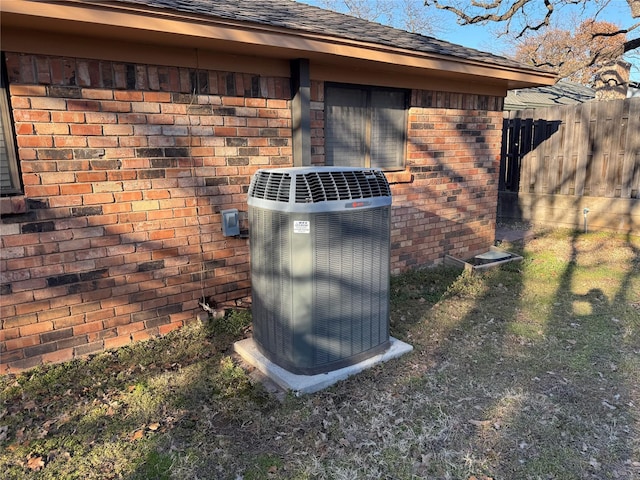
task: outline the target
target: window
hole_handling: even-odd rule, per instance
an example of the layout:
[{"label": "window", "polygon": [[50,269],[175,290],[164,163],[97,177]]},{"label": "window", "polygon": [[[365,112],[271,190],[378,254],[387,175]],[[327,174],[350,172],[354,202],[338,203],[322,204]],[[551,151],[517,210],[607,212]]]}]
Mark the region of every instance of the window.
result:
[{"label": "window", "polygon": [[5,63],[3,54],[0,59],[1,68],[0,77],[0,194],[3,195],[21,193],[20,186],[20,177],[18,169],[12,122],[10,112]]},{"label": "window", "polygon": [[407,92],[403,90],[373,87],[327,84],[325,92],[325,165],[364,167],[375,167],[387,170],[398,170],[404,168],[406,129]]}]

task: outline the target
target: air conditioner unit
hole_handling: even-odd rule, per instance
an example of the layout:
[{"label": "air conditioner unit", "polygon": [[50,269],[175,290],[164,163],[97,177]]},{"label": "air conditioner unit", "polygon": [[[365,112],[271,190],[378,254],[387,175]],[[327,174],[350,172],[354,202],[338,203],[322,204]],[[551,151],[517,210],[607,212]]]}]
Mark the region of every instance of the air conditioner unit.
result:
[{"label": "air conditioner unit", "polygon": [[253,337],[258,350],[269,360],[292,373],[310,375],[327,372],[354,364],[385,351],[390,344],[389,327],[390,235],[391,192],[384,174],[376,169],[325,167],[300,167],[258,170],[253,177],[248,192],[252,296]]}]

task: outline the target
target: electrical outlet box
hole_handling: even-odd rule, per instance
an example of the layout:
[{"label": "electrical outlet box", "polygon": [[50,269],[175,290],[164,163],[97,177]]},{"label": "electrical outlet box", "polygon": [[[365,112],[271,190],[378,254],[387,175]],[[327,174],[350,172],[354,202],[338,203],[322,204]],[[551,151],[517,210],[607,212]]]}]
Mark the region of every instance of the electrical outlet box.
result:
[{"label": "electrical outlet box", "polygon": [[240,235],[239,215],[237,209],[230,209],[221,211],[222,223],[222,230],[224,236],[236,236]]}]

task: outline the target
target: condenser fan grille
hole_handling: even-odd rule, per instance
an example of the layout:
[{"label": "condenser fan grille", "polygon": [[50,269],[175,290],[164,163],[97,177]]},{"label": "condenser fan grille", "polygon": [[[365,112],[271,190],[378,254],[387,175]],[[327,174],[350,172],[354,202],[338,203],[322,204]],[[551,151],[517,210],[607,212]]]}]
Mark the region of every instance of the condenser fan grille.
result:
[{"label": "condenser fan grille", "polygon": [[269,171],[260,171],[256,173],[250,186],[249,197],[282,202],[289,202],[291,175],[285,172]]},{"label": "condenser fan grille", "polygon": [[313,203],[337,200],[347,200],[387,196],[391,195],[388,184],[382,173],[378,171],[331,171],[325,172],[318,171],[299,175],[296,179],[296,203]]},{"label": "condenser fan grille", "polygon": [[316,170],[292,174],[275,170],[268,170],[258,171],[254,177],[249,192],[249,197],[282,202],[289,202],[291,181],[294,180],[294,203],[314,203],[339,200],[349,200],[378,197],[391,197],[389,186],[382,172],[371,170],[355,170],[337,171],[317,169]]}]

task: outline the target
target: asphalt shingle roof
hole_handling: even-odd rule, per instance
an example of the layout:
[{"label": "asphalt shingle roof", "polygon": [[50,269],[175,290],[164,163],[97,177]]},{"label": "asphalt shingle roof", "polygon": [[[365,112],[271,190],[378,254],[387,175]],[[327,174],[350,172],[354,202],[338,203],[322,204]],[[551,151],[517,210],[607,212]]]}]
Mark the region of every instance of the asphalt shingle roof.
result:
[{"label": "asphalt shingle roof", "polygon": [[595,99],[595,91],[589,87],[561,80],[555,85],[516,90],[509,91],[505,100],[505,109],[512,110],[574,104],[583,103]]},{"label": "asphalt shingle roof", "polygon": [[239,21],[340,38],[365,42],[373,44],[406,49],[418,52],[448,56],[510,68],[536,70],[518,62],[499,56],[454,44],[416,33],[409,32],[354,17],[289,0],[117,0],[115,3],[134,4],[208,17]]}]

